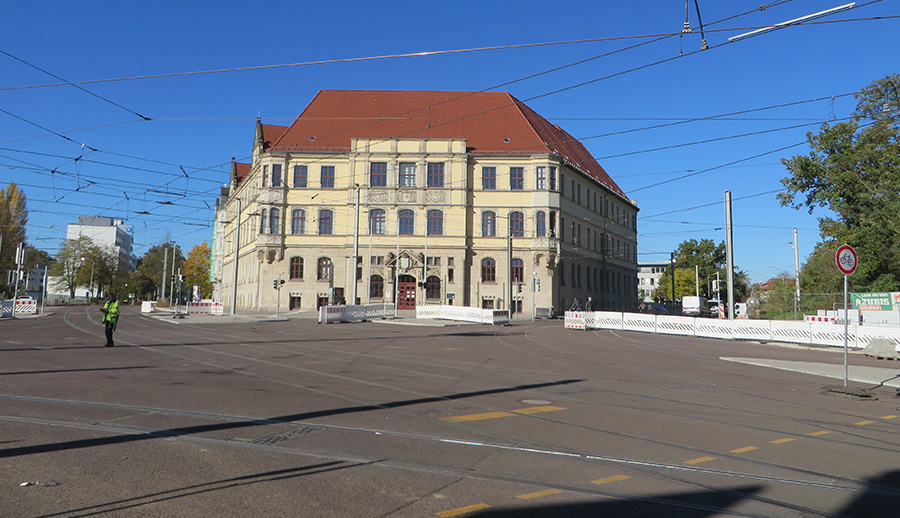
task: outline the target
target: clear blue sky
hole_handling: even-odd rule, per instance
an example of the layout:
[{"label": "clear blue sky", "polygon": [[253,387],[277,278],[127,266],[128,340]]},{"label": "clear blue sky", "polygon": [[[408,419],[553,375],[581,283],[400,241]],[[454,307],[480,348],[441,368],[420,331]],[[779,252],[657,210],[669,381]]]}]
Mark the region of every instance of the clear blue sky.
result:
[{"label": "clear blue sky", "polygon": [[[693,0],[689,16],[694,33],[653,40],[684,28],[684,4],[681,0],[575,1],[549,6],[545,1],[429,3],[404,1],[372,2],[123,2],[119,1],[14,3],[6,4],[0,49],[0,183],[17,182],[28,197],[30,244],[55,254],[78,215],[102,215],[124,219],[135,228],[136,254],[171,238],[186,250],[210,238],[214,201],[228,177],[229,159],[249,156],[256,116],[271,124],[288,125],[320,89],[506,90],[581,140],[640,208],[638,245],[639,261],[663,261],[686,238],[724,240],[724,190],[733,192],[735,263],[757,282],[793,269],[792,227],[798,227],[802,263],[819,239],[817,217],[826,214],[781,207],[774,194],[786,172],[779,159],[808,152],[806,145],[775,151],[799,143],[823,121],[847,116],[856,104],[849,94],[899,69],[900,19],[890,17],[900,14],[897,0],[856,3],[859,7],[818,20],[822,23],[791,27],[729,44],[727,37],[838,6],[845,1],[773,1],[761,12],[759,0],[698,1],[710,49],[703,52]],[[191,72],[438,51],[597,39],[610,40],[355,61],[197,75],[171,75]],[[625,131],[818,98],[828,100],[640,131]],[[168,77],[58,86],[59,80],[21,61],[72,82],[164,75]],[[756,132],[766,133],[693,145],[684,144]],[[715,168],[683,179],[677,177]]]}]

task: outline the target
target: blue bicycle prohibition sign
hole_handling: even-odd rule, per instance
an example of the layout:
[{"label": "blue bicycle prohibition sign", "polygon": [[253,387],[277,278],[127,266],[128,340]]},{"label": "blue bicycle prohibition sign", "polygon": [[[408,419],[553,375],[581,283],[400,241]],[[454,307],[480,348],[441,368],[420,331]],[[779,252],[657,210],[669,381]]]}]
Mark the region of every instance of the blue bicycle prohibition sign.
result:
[{"label": "blue bicycle prohibition sign", "polygon": [[843,245],[838,248],[836,255],[836,261],[838,269],[845,275],[849,275],[855,272],[858,264],[858,257],[856,251],[849,245]]}]

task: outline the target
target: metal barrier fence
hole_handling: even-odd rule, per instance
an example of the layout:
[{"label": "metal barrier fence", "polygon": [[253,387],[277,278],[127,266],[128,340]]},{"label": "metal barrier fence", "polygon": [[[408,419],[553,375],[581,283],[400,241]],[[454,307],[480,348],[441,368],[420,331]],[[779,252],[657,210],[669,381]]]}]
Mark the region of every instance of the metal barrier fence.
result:
[{"label": "metal barrier fence", "polygon": [[483,309],[470,307],[446,305],[425,305],[416,307],[416,318],[441,319],[495,325],[504,325],[509,324],[510,318],[509,310],[499,310]]},{"label": "metal barrier fence", "polygon": [[[724,339],[780,342],[843,347],[844,342],[844,325],[808,321],[736,320],[731,321],[693,317],[597,311],[599,312],[565,312],[565,328],[576,329],[607,329]],[[865,349],[874,339],[886,339],[893,342],[895,350],[900,351],[900,328],[851,325],[848,329],[848,348]]]},{"label": "metal barrier fence", "polygon": [[360,322],[377,318],[393,318],[394,314],[394,304],[373,304],[371,305],[328,305],[319,307],[319,316],[318,323],[347,322]]}]

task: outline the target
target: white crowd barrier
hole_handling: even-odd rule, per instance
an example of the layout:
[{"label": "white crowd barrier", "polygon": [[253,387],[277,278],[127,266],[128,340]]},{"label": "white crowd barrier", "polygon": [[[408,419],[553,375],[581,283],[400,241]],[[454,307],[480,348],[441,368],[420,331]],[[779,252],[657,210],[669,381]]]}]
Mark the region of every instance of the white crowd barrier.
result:
[{"label": "white crowd barrier", "polygon": [[[831,323],[808,321],[738,320],[733,321],[694,317],[596,311],[598,312],[565,312],[565,328],[578,329],[606,329],[725,339],[781,342],[844,347],[844,326]],[[848,347],[864,349],[875,339],[892,341],[896,350],[900,351],[900,328],[850,325],[848,329]]]},{"label": "white crowd barrier", "polygon": [[220,315],[224,315],[224,304],[220,301],[208,299],[203,299],[196,302],[187,302],[187,314],[199,314]]},{"label": "white crowd barrier", "polygon": [[495,325],[504,325],[509,324],[510,320],[509,310],[499,310],[483,309],[463,306],[445,305],[424,305],[416,307],[416,318],[441,319]]},{"label": "white crowd barrier", "polygon": [[346,322],[359,322],[379,318],[392,318],[394,314],[394,304],[372,304],[370,305],[328,305],[319,307],[319,323]]}]

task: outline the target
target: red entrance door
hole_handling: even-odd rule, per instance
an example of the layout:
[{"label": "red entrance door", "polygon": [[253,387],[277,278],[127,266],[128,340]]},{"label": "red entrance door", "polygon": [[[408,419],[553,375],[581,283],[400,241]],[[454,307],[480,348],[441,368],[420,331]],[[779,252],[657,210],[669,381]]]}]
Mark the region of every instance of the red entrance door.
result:
[{"label": "red entrance door", "polygon": [[397,309],[415,309],[416,301],[416,282],[414,277],[407,275],[401,275],[399,279],[398,286]]}]

